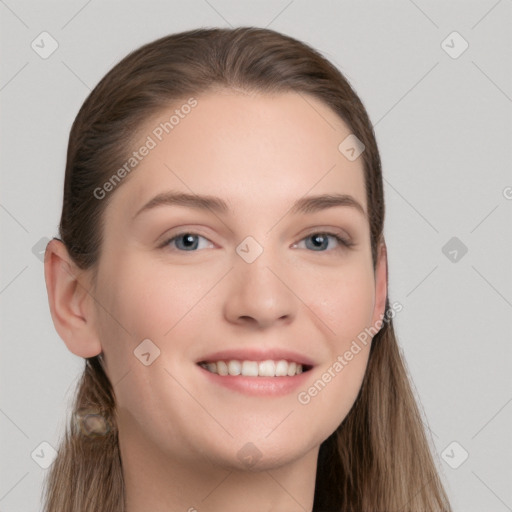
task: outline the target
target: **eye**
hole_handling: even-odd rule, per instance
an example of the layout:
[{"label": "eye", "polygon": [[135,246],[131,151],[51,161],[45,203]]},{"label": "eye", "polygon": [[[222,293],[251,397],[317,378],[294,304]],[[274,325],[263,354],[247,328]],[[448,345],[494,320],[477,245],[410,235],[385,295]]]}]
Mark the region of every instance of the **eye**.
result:
[{"label": "eye", "polygon": [[[354,243],[335,233],[325,232],[317,232],[309,235],[299,242],[300,243],[295,245],[298,246],[303,240],[306,241],[306,247],[315,251],[316,252],[326,252],[325,250],[328,246],[330,239],[333,239],[338,245],[337,249],[348,248],[354,245]],[[307,241],[312,241],[312,243],[308,244]]]},{"label": "eye", "polygon": [[[193,252],[199,249],[208,248],[209,243],[211,248],[213,245],[208,239],[196,233],[190,232],[181,232],[171,238],[166,240],[161,246],[163,248],[170,248],[185,252]],[[329,245],[329,240],[333,240],[337,245],[333,249],[350,248],[354,243],[335,233],[325,232],[317,232],[309,235],[293,246],[300,248],[299,244],[306,240],[306,248],[311,249],[316,252],[325,252]],[[201,239],[207,243],[200,244]]]},{"label": "eye", "polygon": [[195,233],[189,232],[182,232],[167,240],[162,244],[162,248],[174,247],[181,251],[185,251],[192,252],[196,250],[201,245],[201,248],[205,248],[205,243],[201,244],[199,238],[211,244],[211,242],[204,237]]}]

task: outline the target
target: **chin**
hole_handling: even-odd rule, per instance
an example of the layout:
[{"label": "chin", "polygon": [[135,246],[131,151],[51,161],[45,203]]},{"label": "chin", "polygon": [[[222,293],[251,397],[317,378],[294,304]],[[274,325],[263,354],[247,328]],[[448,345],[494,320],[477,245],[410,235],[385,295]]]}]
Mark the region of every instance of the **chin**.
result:
[{"label": "chin", "polygon": [[[230,443],[230,449],[234,447],[234,451],[220,453],[212,454],[211,460],[216,462],[220,466],[227,470],[234,471],[252,471],[257,472],[278,469],[294,462],[311,453],[311,451],[319,448],[321,440],[316,441],[303,439],[294,441],[289,436],[285,439],[277,436],[272,440],[263,438],[259,438],[254,441],[241,441],[237,439],[235,442]],[[248,435],[243,438],[249,439]]]}]

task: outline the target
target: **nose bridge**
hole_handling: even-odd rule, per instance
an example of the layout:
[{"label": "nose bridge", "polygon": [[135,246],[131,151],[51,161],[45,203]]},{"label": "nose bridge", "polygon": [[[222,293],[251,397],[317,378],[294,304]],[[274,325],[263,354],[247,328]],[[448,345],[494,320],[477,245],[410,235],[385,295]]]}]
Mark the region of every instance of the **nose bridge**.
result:
[{"label": "nose bridge", "polygon": [[238,323],[251,321],[262,326],[267,326],[279,320],[290,320],[296,315],[296,298],[286,285],[287,277],[290,273],[279,259],[278,251],[271,250],[270,246],[264,247],[251,237],[247,237],[237,248],[235,256],[230,288],[227,295],[225,312],[228,319],[232,322]]}]

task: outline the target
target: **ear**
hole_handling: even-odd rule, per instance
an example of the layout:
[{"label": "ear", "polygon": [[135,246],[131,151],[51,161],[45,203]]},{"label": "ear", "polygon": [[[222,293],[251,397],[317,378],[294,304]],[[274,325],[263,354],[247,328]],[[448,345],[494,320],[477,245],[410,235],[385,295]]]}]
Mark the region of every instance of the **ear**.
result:
[{"label": "ear", "polygon": [[388,276],[387,249],[383,237],[378,246],[377,261],[375,271],[375,297],[374,308],[372,318],[372,326],[377,325],[382,325],[382,320],[384,317],[386,306],[388,287]]},{"label": "ear", "polygon": [[93,357],[101,353],[102,348],[95,332],[92,302],[93,298],[90,293],[90,279],[86,278],[86,273],[78,268],[73,262],[63,242],[55,238],[47,244],[44,261],[45,279],[51,315],[57,332],[71,352],[83,358]]}]

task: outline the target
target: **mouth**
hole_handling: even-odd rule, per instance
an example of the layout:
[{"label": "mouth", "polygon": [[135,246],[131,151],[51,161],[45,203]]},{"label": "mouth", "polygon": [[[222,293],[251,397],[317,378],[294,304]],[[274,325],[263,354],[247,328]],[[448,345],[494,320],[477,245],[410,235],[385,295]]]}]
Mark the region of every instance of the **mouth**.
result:
[{"label": "mouth", "polygon": [[285,348],[273,347],[252,347],[246,346],[227,349],[208,354],[204,354],[200,359],[196,359],[196,365],[208,382],[214,386],[220,386],[231,391],[249,396],[272,397],[291,395],[300,388],[305,386],[317,362],[305,355]]},{"label": "mouth", "polygon": [[284,359],[272,360],[270,359],[261,361],[249,360],[225,359],[227,360],[205,361],[200,361],[197,364],[209,372],[221,376],[236,376],[257,378],[266,377],[294,377],[311,370],[312,365],[310,365]]}]

